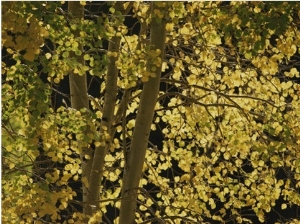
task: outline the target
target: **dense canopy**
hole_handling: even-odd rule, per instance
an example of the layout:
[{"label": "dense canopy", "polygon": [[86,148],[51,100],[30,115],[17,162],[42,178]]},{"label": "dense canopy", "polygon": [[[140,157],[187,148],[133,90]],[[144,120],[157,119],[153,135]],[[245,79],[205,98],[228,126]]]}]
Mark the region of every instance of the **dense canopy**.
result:
[{"label": "dense canopy", "polygon": [[273,222],[299,223],[300,186],[300,4],[295,2],[55,2],[2,2],[2,223],[242,223]]}]

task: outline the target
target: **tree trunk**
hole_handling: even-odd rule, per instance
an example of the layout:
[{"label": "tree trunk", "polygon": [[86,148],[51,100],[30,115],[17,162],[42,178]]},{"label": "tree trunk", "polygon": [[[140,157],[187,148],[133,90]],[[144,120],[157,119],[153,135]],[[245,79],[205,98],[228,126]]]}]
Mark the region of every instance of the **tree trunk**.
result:
[{"label": "tree trunk", "polygon": [[[77,74],[71,73],[69,75],[69,81],[71,101],[71,107],[77,110],[84,108],[89,108],[89,102],[87,90],[87,79],[86,74],[81,76]],[[81,2],[69,1],[68,4],[68,11],[72,14],[72,18],[80,20],[84,18],[84,6],[79,3]],[[82,166],[81,164],[82,170],[82,178],[88,178],[91,165],[89,164],[92,162],[88,161],[84,162],[83,159],[86,154],[89,154],[91,157],[91,149],[86,148],[82,150],[81,156]],[[87,188],[84,186],[82,186],[83,202],[87,202]],[[75,56],[78,62],[84,64],[84,60],[82,56]],[[83,47],[79,46],[79,50],[83,51]],[[75,35],[79,35],[77,32]]]},{"label": "tree trunk", "polygon": [[[125,170],[123,179],[122,194],[120,213],[120,224],[131,224],[135,223],[134,219],[135,219],[136,204],[139,182],[142,174],[142,170],[145,158],[146,149],[147,149],[151,125],[153,118],[155,105],[157,101],[157,96],[158,96],[161,73],[161,65],[156,71],[156,77],[151,79],[144,84],[140,100],[140,103],[137,116],[132,140],[129,152],[128,152]],[[157,7],[156,3],[152,3],[152,10],[151,8],[152,20],[150,26],[150,45],[152,50],[159,49],[161,52],[160,57],[162,63],[162,58],[164,54],[166,30],[165,32],[165,22],[158,22],[153,12],[156,9],[162,11],[163,9]],[[150,72],[153,65],[147,65],[147,70]]]},{"label": "tree trunk", "polygon": [[[117,82],[118,72],[117,68],[115,64],[117,57],[109,57],[109,63],[107,75],[106,80],[106,89],[104,99],[103,115],[101,123],[101,127],[105,127],[106,130],[102,129],[100,135],[104,136],[106,132],[111,135],[114,116],[114,112],[116,104],[117,88]],[[89,178],[89,185],[88,187],[89,191],[88,198],[88,202],[90,202],[87,214],[90,215],[92,214],[93,210],[97,210],[99,207],[99,197],[100,183],[103,175],[104,159],[110,145],[111,141],[107,139],[103,145],[96,147],[93,159],[92,167]],[[120,44],[120,37],[114,37],[110,40],[108,51],[113,52],[118,52]]]},{"label": "tree trunk", "polygon": [[[78,110],[84,108],[88,108],[89,104],[87,92],[87,82],[86,75],[80,76],[77,74],[71,73],[69,76],[70,93],[71,97],[71,107]],[[79,3],[81,2],[76,2],[70,1],[68,4],[68,9],[71,14],[72,14],[73,18],[80,20],[84,18],[84,7]],[[84,60],[82,56],[77,56],[77,61],[83,64]],[[80,50],[83,50],[81,45],[80,47],[79,45]]]},{"label": "tree trunk", "polygon": [[[103,114],[101,122],[101,127],[105,127],[101,131],[100,136],[104,136],[105,134],[109,134],[110,138],[105,140],[104,144],[96,148],[94,153],[90,175],[88,180],[89,184],[88,189],[88,194],[87,201],[89,206],[86,207],[86,214],[91,215],[95,211],[99,210],[99,194],[100,186],[103,175],[104,160],[111,143],[114,134],[115,128],[113,127],[114,121],[114,113],[116,105],[116,101],[118,88],[117,86],[118,70],[115,64],[118,58],[119,57],[110,56],[107,74],[105,82],[106,82],[106,87],[104,99]],[[113,36],[109,43],[108,50],[110,52],[115,52],[119,55],[121,37]],[[117,2],[115,6],[116,11],[120,11],[126,14],[131,9],[131,5],[124,10],[123,7],[123,2]]]}]

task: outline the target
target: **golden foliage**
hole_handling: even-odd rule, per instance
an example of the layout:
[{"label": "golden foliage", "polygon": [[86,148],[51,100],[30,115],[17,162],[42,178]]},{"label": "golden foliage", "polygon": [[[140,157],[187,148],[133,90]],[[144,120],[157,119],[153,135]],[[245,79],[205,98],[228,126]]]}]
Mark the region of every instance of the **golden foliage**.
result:
[{"label": "golden foliage", "polygon": [[[299,68],[300,40],[298,3],[232,2],[226,6],[219,2],[168,2],[154,3],[167,10],[168,18],[163,18],[164,13],[160,10],[150,11],[151,4],[144,2],[134,2],[130,16],[146,28],[146,32],[133,33],[133,27],[124,26],[124,18],[111,3],[108,14],[97,15],[94,19],[74,20],[53,3],[45,3],[3,2],[2,44],[14,64],[2,63],[3,78],[2,95],[2,148],[2,219],[3,223],[39,223],[46,218],[55,223],[62,222],[61,211],[65,211],[72,204],[77,193],[68,184],[73,181],[78,181],[88,187],[90,180],[81,177],[83,165],[93,157],[92,153],[82,153],[85,149],[110,144],[110,151],[105,157],[104,180],[101,185],[100,208],[89,219],[90,224],[105,218],[109,207],[120,208],[120,201],[126,151],[131,142],[142,84],[154,77],[157,70],[162,69],[161,89],[155,110],[155,117],[151,129],[164,137],[158,148],[154,147],[155,139],[150,139],[140,182],[136,218],[137,223],[160,220],[177,223],[185,222],[198,223],[208,220],[212,222],[225,222],[231,219],[239,223],[251,223],[242,211],[246,207],[263,223],[267,214],[279,203],[282,210],[295,206],[300,206],[300,153],[300,99]],[[54,109],[51,104],[51,94],[69,72],[81,75],[89,74],[101,79],[100,94],[105,93],[107,68],[111,58],[115,58],[119,74],[117,82],[120,94],[124,93],[124,101],[118,98],[114,122],[115,136],[108,135],[106,126],[101,126],[103,98],[92,99],[91,110],[76,111],[66,106]],[[149,36],[147,32],[151,19],[166,19],[167,39],[165,52],[154,49],[149,44]],[[110,52],[102,46],[114,36],[121,37],[121,47]],[[85,223],[86,217],[82,212],[73,211],[64,223]],[[38,11],[42,9],[49,14],[42,19]],[[45,74],[48,84],[41,81],[40,74]],[[131,7],[131,3],[125,2],[123,8]],[[86,63],[80,63],[76,57],[81,57]],[[300,221],[295,218],[289,223],[296,223]],[[45,38],[52,44],[45,46]],[[38,162],[48,166],[45,170]],[[126,90],[131,95],[125,99]],[[87,6],[92,3],[80,2]],[[163,62],[158,56],[164,55]],[[99,137],[100,129],[104,135]]]}]

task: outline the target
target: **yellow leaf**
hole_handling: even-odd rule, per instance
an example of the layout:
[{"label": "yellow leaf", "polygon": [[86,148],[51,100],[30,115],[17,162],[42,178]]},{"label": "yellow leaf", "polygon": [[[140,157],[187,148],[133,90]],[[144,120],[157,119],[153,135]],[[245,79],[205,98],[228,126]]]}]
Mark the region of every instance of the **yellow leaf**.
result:
[{"label": "yellow leaf", "polygon": [[47,142],[45,143],[44,144],[44,150],[47,151],[51,148],[51,144]]},{"label": "yellow leaf", "polygon": [[57,155],[58,158],[61,159],[63,158],[63,154],[60,152],[58,152]]},{"label": "yellow leaf", "polygon": [[287,208],[287,204],[283,203],[281,206],[282,211],[283,210]]},{"label": "yellow leaf", "polygon": [[111,13],[115,13],[115,8],[111,7],[110,6],[109,10]]},{"label": "yellow leaf", "polygon": [[47,155],[48,156],[52,158],[56,156],[56,153],[52,151],[50,152],[48,152]]},{"label": "yellow leaf", "polygon": [[68,164],[65,166],[65,170],[70,170],[74,167],[73,166],[72,164]]},{"label": "yellow leaf", "polygon": [[131,2],[127,2],[123,4],[124,9],[126,10],[130,3]]},{"label": "yellow leaf", "polygon": [[74,177],[73,175],[73,180],[76,181],[77,181],[79,177],[80,176],[76,175]]},{"label": "yellow leaf", "polygon": [[263,166],[264,165],[264,161],[263,160],[259,160],[258,164],[259,166]]},{"label": "yellow leaf", "polygon": [[94,143],[95,147],[99,147],[101,144],[102,143],[97,141],[95,142]]},{"label": "yellow leaf", "polygon": [[161,71],[164,72],[165,72],[165,70],[169,68],[168,64],[165,62],[162,63],[162,67]]},{"label": "yellow leaf", "polygon": [[209,198],[209,204],[213,210],[214,209],[216,208],[216,205],[213,199],[211,198]]},{"label": "yellow leaf", "polygon": [[166,26],[166,30],[167,32],[171,32],[173,30],[174,24],[175,23],[167,23]]},{"label": "yellow leaf", "polygon": [[251,181],[248,179],[245,180],[245,185],[248,186],[252,185],[251,184]]},{"label": "yellow leaf", "polygon": [[181,175],[180,182],[189,181],[190,179],[190,175],[188,174],[184,174],[182,177]]},{"label": "yellow leaf", "polygon": [[9,169],[13,169],[15,166],[15,164],[14,163],[10,163],[9,165]]},{"label": "yellow leaf", "polygon": [[50,59],[52,55],[50,53],[46,53],[45,56],[47,59]]},{"label": "yellow leaf", "polygon": [[187,35],[190,34],[190,29],[185,26],[184,27],[180,29],[180,33],[183,35]]},{"label": "yellow leaf", "polygon": [[144,76],[141,78],[142,82],[148,82],[149,81],[149,77],[148,76]]},{"label": "yellow leaf", "polygon": [[12,145],[8,145],[6,148],[7,151],[10,152],[11,152],[13,148]]},{"label": "yellow leaf", "polygon": [[102,116],[102,112],[101,111],[97,111],[96,114],[97,118],[101,118]]},{"label": "yellow leaf", "polygon": [[170,58],[169,61],[172,65],[173,64],[175,63],[175,59],[174,58]]},{"label": "yellow leaf", "polygon": [[58,84],[60,81],[60,79],[56,77],[57,78],[54,78],[53,82],[54,80],[54,83]]},{"label": "yellow leaf", "polygon": [[229,152],[225,152],[224,155],[223,155],[226,160],[230,159],[230,155],[231,156]]},{"label": "yellow leaf", "polygon": [[75,113],[76,117],[80,117],[81,116],[81,112],[80,111],[76,111]]}]

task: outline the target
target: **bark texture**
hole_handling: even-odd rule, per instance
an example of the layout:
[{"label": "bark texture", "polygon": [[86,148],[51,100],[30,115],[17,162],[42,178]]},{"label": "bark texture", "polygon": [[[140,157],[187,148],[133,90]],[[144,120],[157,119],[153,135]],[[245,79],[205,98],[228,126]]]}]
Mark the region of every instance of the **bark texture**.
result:
[{"label": "bark texture", "polygon": [[[152,122],[159,89],[161,73],[161,66],[156,71],[156,77],[151,79],[144,84],[140,100],[140,103],[136,120],[132,141],[127,157],[125,171],[122,188],[122,194],[119,224],[134,224],[135,214],[137,202],[137,196],[140,178],[141,178],[144,161]],[[156,4],[152,2],[152,10],[151,8],[152,20],[150,26],[150,41],[151,49],[154,50],[158,49],[162,52],[159,56],[162,63],[162,58],[164,54],[166,30],[164,21],[158,20],[157,19],[153,12],[156,10],[164,10],[161,8],[157,8]],[[146,70],[150,71],[152,65],[148,65]]]}]

